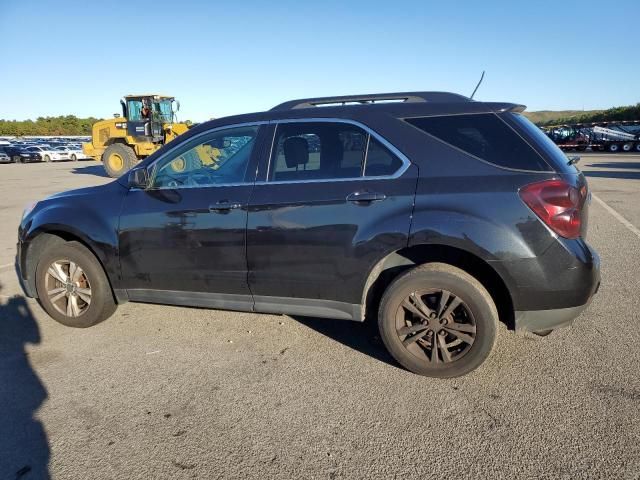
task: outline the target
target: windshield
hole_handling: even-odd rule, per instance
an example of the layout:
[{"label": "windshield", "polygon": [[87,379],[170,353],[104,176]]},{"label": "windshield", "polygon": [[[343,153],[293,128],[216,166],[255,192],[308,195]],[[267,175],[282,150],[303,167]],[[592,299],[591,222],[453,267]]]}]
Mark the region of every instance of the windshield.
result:
[{"label": "windshield", "polygon": [[173,120],[172,101],[168,100],[152,101],[151,97],[147,98],[145,97],[144,102],[140,99],[131,99],[127,100],[128,118],[129,121],[141,121],[149,119],[150,117],[149,111],[143,109],[145,106],[151,106],[151,111],[154,121],[165,123],[171,123]]}]

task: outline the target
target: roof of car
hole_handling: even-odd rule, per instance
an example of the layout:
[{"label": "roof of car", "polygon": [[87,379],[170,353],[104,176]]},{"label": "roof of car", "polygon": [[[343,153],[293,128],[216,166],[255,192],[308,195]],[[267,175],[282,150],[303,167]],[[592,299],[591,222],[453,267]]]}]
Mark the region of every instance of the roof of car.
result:
[{"label": "roof of car", "polygon": [[395,93],[369,94],[329,97],[319,97],[291,100],[280,104],[267,111],[242,114],[219,118],[201,123],[191,129],[194,134],[212,128],[229,125],[287,119],[322,118],[338,118],[365,121],[371,114],[384,114],[399,118],[407,118],[421,116],[448,115],[471,113],[495,113],[507,111],[521,112],[527,107],[519,104],[504,102],[484,102],[476,101],[459,94],[448,92],[397,92]]},{"label": "roof of car", "polygon": [[413,103],[436,102],[468,102],[473,100],[461,95],[449,92],[393,92],[395,93],[367,94],[327,97],[320,97],[292,100],[279,104],[270,110],[276,111],[327,106],[366,105],[371,105],[385,103]]}]

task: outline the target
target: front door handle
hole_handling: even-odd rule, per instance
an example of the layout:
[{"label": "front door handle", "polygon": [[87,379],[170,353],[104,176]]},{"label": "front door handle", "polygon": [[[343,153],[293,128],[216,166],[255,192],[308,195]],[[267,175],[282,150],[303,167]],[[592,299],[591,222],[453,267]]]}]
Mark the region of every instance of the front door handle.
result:
[{"label": "front door handle", "polygon": [[229,211],[233,209],[237,209],[242,208],[242,203],[231,202],[227,200],[223,200],[209,206],[209,211],[216,213],[224,213]]},{"label": "front door handle", "polygon": [[358,191],[352,193],[347,196],[346,200],[350,202],[359,203],[370,203],[376,201],[382,201],[387,197],[382,193],[373,192],[365,191]]}]

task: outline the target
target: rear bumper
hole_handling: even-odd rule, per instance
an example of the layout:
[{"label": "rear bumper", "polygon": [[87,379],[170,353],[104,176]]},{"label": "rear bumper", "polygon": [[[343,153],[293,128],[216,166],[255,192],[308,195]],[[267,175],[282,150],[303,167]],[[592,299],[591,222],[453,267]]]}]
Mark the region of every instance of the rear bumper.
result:
[{"label": "rear bumper", "polygon": [[[600,260],[598,254],[588,246],[590,261],[581,269],[573,268],[576,282],[573,289],[583,298],[587,298],[583,304],[557,308],[522,310],[515,310],[515,330],[522,332],[541,332],[571,325],[576,318],[586,309],[599,289],[601,280],[600,275]],[[571,294],[570,299],[576,299]]]},{"label": "rear bumper", "polygon": [[560,309],[531,311],[515,311],[515,328],[516,332],[542,332],[572,325],[575,319],[589,306],[591,299],[585,305]]}]

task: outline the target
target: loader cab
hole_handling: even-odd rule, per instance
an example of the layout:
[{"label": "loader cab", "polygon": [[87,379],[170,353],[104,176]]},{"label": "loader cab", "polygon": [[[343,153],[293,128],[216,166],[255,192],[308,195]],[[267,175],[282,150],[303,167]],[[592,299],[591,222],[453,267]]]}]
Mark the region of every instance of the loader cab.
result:
[{"label": "loader cab", "polygon": [[127,134],[134,137],[147,137],[153,142],[161,142],[163,139],[163,125],[173,123],[175,119],[174,106],[175,98],[156,95],[141,95],[137,96],[126,96],[121,102],[123,110],[123,115],[127,120]]}]

